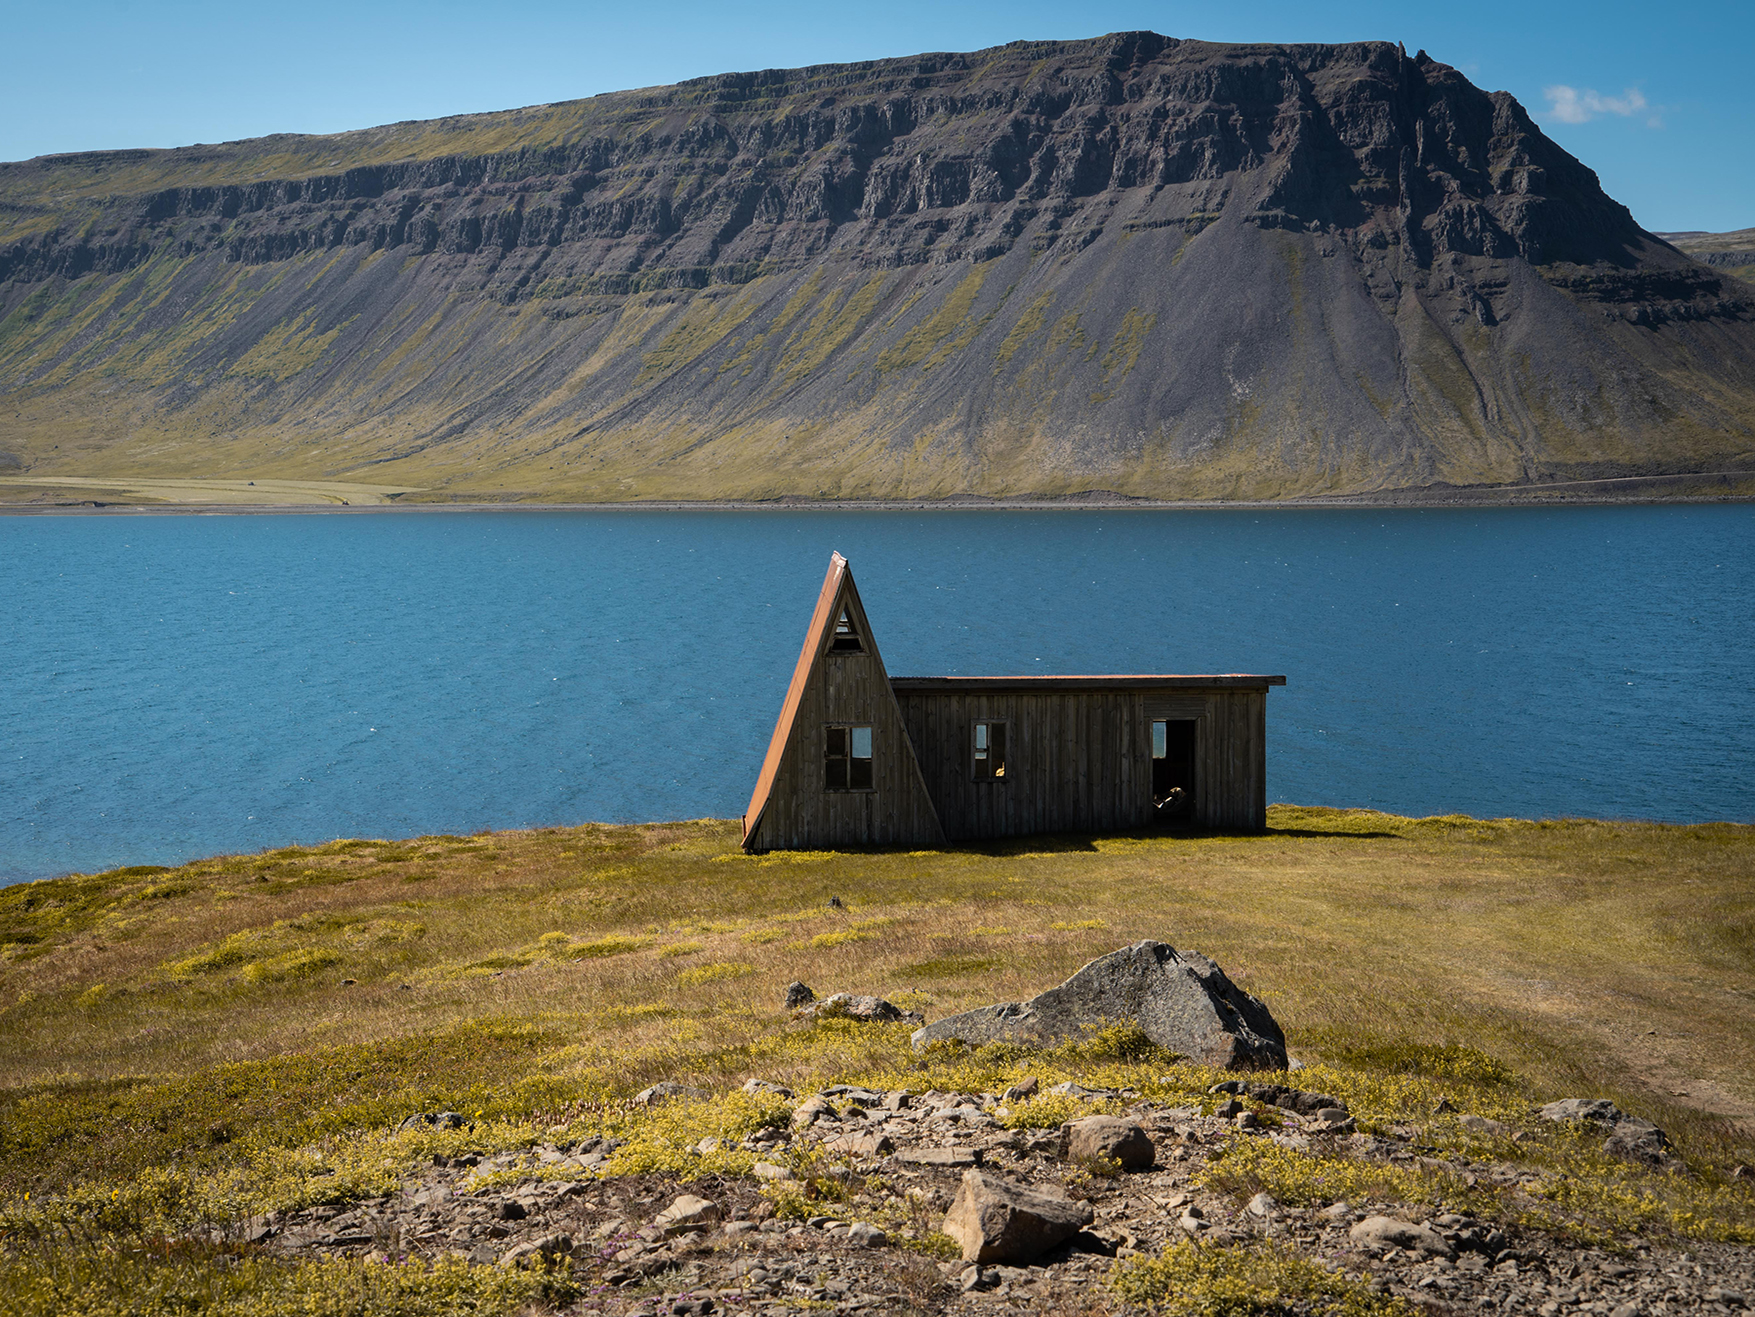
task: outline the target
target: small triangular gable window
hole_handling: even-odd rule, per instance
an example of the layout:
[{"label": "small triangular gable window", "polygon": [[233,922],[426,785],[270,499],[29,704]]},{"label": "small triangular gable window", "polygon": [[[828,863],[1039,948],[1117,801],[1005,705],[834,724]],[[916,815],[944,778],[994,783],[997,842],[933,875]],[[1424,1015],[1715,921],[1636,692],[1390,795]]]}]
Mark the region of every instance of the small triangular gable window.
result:
[{"label": "small triangular gable window", "polygon": [[829,653],[862,653],[863,649],[858,631],[847,608],[843,607],[839,614],[835,624],[829,649]]}]

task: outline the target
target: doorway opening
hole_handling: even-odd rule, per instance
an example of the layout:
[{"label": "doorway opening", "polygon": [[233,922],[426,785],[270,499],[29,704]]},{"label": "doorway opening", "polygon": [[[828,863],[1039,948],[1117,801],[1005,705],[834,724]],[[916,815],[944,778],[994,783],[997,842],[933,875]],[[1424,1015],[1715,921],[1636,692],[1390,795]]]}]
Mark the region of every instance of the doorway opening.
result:
[{"label": "doorway opening", "polygon": [[1192,821],[1194,810],[1196,720],[1157,719],[1152,721],[1152,798],[1155,818],[1161,825]]}]

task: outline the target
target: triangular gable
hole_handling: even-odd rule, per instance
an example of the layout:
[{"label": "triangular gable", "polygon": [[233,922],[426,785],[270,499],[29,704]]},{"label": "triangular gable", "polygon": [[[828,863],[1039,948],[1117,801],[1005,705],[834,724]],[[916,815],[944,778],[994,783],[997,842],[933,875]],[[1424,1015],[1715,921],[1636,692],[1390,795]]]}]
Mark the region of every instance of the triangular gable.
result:
[{"label": "triangular gable", "polygon": [[[758,831],[778,782],[797,792],[810,792],[811,756],[802,754],[801,738],[807,730],[814,736],[816,727],[805,728],[799,722],[801,707],[821,704],[824,659],[832,653],[842,656],[850,652],[843,634],[838,643],[837,624],[845,618],[857,643],[856,653],[874,667],[872,718],[883,727],[894,762],[885,766],[889,792],[898,797],[878,837],[833,836],[818,829],[821,843],[872,841],[940,844],[944,838],[876,643],[846,559],[837,552],[832,557],[750,804],[743,818],[744,845],[753,850],[762,844]],[[794,761],[788,773],[788,753]]]}]

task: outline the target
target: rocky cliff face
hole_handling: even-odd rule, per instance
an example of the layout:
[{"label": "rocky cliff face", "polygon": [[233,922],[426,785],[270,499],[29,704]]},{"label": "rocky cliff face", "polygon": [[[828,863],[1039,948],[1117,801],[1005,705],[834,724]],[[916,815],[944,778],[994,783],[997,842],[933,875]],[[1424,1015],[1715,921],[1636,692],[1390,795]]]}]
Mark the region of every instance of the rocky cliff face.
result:
[{"label": "rocky cliff face", "polygon": [[1450,68],[1391,46],[1223,46],[1136,35],[723,77],[559,105],[339,135],[39,159],[0,168],[0,446],[20,472],[324,475],[587,498],[1068,493],[1098,488],[1150,496],[1261,496],[1755,466],[1755,293],[1648,234],[1506,94],[1481,92]]}]

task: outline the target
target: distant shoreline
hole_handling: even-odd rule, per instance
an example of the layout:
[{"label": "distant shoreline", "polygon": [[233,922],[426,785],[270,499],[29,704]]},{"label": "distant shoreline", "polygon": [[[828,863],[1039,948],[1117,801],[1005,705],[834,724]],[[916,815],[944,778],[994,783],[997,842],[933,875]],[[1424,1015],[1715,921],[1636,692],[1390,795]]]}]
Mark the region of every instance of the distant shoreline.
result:
[{"label": "distant shoreline", "polygon": [[[1420,508],[1743,503],[1755,501],[1755,470],[1594,479],[1513,486],[1442,487],[1345,495],[1324,495],[1255,500],[1198,499],[1159,500],[1102,492],[1061,496],[826,499],[786,496],[773,499],[686,500],[666,499],[578,502],[462,498],[448,502],[296,503],[234,503],[198,501],[134,502],[93,498],[52,503],[0,503],[0,515],[233,514],[352,514],[393,512],[714,511],[758,512],[767,511],[1156,511],[1273,510],[1307,508]],[[1665,494],[1663,489],[1712,480],[1724,483],[1725,493],[1690,491]]]}]

